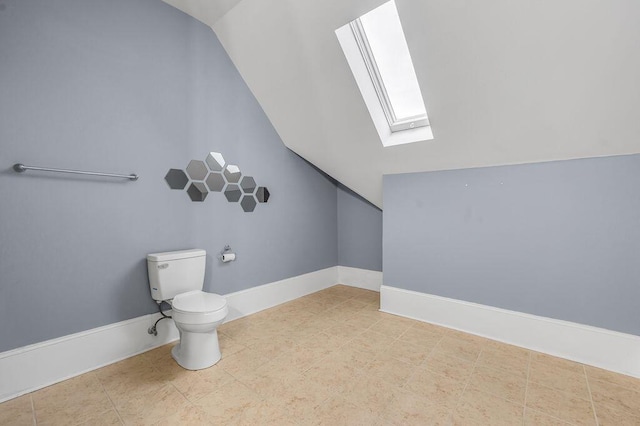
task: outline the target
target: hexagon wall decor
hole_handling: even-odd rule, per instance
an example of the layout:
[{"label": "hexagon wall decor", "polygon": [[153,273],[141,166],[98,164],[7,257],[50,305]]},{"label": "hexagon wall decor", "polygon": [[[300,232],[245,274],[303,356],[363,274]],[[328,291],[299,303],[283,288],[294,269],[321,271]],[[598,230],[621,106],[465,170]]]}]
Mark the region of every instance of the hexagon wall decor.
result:
[{"label": "hexagon wall decor", "polygon": [[203,161],[192,160],[187,167],[186,171],[188,176],[193,180],[204,180],[208,172],[208,170]]},{"label": "hexagon wall decor", "polygon": [[256,197],[259,203],[267,203],[270,196],[270,193],[266,187],[260,187],[259,186],[256,192]]},{"label": "hexagon wall decor", "polygon": [[219,192],[223,193],[228,202],[239,203],[244,212],[253,212],[258,203],[267,203],[270,194],[267,188],[263,186],[258,187],[255,179],[251,176],[244,176],[237,165],[227,163],[222,154],[217,152],[209,152],[204,161],[196,160],[191,160],[185,169],[170,169],[165,176],[165,180],[171,189],[182,190],[186,189],[186,193],[193,202],[203,202],[210,192]]},{"label": "hexagon wall decor", "polygon": [[257,204],[256,200],[252,194],[245,194],[242,198],[241,202],[240,203],[242,208],[244,212],[253,212]]},{"label": "hexagon wall decor", "polygon": [[210,170],[216,172],[221,172],[225,164],[225,161],[221,153],[214,152],[210,152],[207,156],[205,160]]},{"label": "hexagon wall decor", "polygon": [[222,174],[218,172],[211,172],[207,177],[206,182],[207,186],[211,192],[221,192],[225,185],[225,181]]},{"label": "hexagon wall decor", "polygon": [[196,201],[200,202],[204,201],[208,194],[208,191],[203,182],[192,182],[187,191],[188,194],[192,201]]},{"label": "hexagon wall decor", "polygon": [[240,185],[244,193],[248,193],[251,194],[255,191],[256,185],[256,183],[253,177],[249,176],[243,176],[241,180]]},{"label": "hexagon wall decor", "polygon": [[236,183],[240,182],[241,172],[238,166],[234,165],[227,165],[224,171],[224,175],[228,183]]},{"label": "hexagon wall decor", "polygon": [[239,186],[235,184],[229,184],[226,189],[224,193],[225,196],[229,202],[235,202],[239,201],[240,197],[241,197],[242,193]]},{"label": "hexagon wall decor", "polygon": [[186,186],[189,181],[189,179],[183,170],[177,169],[170,169],[168,173],[165,176],[165,180],[171,189],[183,190]]}]

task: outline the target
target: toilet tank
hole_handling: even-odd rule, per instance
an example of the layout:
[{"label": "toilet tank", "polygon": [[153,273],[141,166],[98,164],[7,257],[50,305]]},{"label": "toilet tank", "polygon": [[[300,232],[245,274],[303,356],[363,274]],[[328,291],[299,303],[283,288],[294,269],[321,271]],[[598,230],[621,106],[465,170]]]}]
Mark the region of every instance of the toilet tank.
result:
[{"label": "toilet tank", "polygon": [[178,294],[194,290],[202,290],[204,281],[206,258],[206,251],[199,249],[193,249],[169,252],[157,253],[147,255],[147,262],[150,286],[152,298],[157,301],[168,300],[173,298]]}]

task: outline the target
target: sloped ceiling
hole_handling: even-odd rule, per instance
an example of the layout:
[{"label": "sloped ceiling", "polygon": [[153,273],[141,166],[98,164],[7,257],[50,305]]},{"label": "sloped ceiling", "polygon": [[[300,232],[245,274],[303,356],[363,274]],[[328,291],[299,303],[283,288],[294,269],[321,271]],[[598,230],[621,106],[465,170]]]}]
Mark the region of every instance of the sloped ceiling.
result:
[{"label": "sloped ceiling", "polygon": [[382,208],[382,175],[389,174],[536,162],[640,152],[640,4],[635,0],[487,0],[396,0],[435,138],[431,141],[383,148],[333,31],[384,2],[380,0],[240,0],[230,1],[192,0],[165,0],[211,26],[284,142],[291,149],[373,203]]},{"label": "sloped ceiling", "polygon": [[165,2],[196,18],[211,27],[214,23],[239,3],[242,0],[162,0]]}]

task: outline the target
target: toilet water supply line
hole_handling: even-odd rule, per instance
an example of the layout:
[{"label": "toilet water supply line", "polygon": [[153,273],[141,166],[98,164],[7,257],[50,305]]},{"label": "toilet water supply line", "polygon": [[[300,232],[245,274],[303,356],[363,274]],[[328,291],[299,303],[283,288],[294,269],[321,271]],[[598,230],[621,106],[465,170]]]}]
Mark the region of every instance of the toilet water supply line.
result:
[{"label": "toilet water supply line", "polygon": [[168,302],[164,301],[158,301],[157,303],[159,308],[159,312],[163,316],[157,320],[153,326],[148,329],[148,334],[152,334],[157,337],[157,325],[160,321],[164,319],[169,319],[173,316],[169,316],[164,313],[162,309],[162,305],[163,303],[167,303],[168,305]]}]

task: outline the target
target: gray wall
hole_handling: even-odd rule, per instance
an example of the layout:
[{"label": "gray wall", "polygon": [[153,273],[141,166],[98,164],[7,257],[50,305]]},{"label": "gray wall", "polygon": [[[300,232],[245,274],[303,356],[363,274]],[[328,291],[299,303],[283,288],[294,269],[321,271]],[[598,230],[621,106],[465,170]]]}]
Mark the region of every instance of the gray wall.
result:
[{"label": "gray wall", "polygon": [[[6,0],[0,14],[0,175],[0,324],[0,351],[131,318],[156,311],[148,287],[145,257],[146,253],[198,247],[208,250],[205,290],[223,294],[337,265],[337,196],[335,184],[286,149],[210,29],[159,0]],[[210,194],[203,204],[191,202],[184,191],[170,191],[163,178],[169,168],[184,168],[191,159],[203,159],[209,151],[221,151],[227,160],[271,190],[272,198],[252,213],[244,213],[238,203],[228,203],[221,194]],[[140,174],[138,183],[28,172],[20,176],[9,169],[14,162],[55,167]],[[238,261],[222,265],[214,256],[228,243],[237,252]]]},{"label": "gray wall", "polygon": [[338,224],[338,265],[378,271],[382,271],[382,211],[340,183],[337,188]]},{"label": "gray wall", "polygon": [[413,174],[384,176],[384,283],[391,286],[615,330],[640,335],[640,319],[638,308],[640,292],[640,155]]}]

